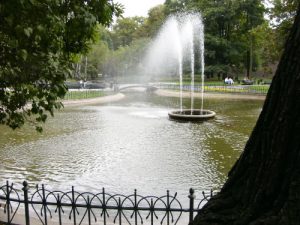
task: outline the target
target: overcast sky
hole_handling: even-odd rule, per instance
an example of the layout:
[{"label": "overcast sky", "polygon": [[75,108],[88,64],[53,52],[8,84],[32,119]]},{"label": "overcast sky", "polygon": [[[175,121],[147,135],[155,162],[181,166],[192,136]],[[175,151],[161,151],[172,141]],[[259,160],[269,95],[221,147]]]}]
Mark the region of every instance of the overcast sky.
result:
[{"label": "overcast sky", "polygon": [[124,5],[125,9],[125,11],[123,15],[124,17],[143,16],[147,16],[148,10],[153,7],[159,4],[162,4],[166,1],[164,0],[114,0],[114,2],[118,2]]}]

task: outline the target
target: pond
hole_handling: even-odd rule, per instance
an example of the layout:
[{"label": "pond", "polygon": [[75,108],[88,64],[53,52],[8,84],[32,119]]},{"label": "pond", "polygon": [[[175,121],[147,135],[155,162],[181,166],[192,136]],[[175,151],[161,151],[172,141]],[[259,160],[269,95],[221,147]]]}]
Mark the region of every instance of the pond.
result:
[{"label": "pond", "polygon": [[[64,190],[69,190],[73,184],[78,191],[99,192],[103,186],[109,193],[119,193],[130,194],[136,188],[140,194],[146,194],[162,195],[168,189],[172,192],[178,191],[179,196],[186,197],[190,187],[200,190],[219,189],[226,179],[227,174],[233,164],[239,156],[254,126],[262,107],[263,101],[259,100],[209,99],[205,100],[205,108],[216,111],[217,115],[215,119],[200,123],[182,123],[169,120],[167,113],[178,107],[178,98],[164,97],[142,93],[126,93],[126,97],[121,101],[103,105],[96,105],[68,107],[57,113],[47,123],[42,134],[36,133],[34,129],[26,126],[20,130],[13,132],[4,126],[0,127],[0,156],[1,160],[0,169],[0,180],[3,185],[6,179],[18,184],[27,179],[31,185],[44,183],[49,188]],[[189,100],[184,100],[185,107],[189,107]]]}]

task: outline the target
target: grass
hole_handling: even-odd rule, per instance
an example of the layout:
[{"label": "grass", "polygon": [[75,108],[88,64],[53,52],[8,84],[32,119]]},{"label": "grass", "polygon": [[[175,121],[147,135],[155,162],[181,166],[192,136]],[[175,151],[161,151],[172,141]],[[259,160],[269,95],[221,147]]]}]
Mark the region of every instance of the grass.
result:
[{"label": "grass", "polygon": [[109,95],[112,92],[105,92],[101,90],[80,90],[76,91],[68,91],[65,96],[64,99],[65,100],[76,100],[92,98],[100,97]]},{"label": "grass", "polygon": [[[219,80],[216,78],[211,78],[209,79],[205,78],[205,85],[208,86],[215,86],[224,85],[224,80]],[[254,77],[250,79],[253,80],[255,85],[256,83],[257,85],[261,84],[270,84],[272,80],[273,79],[266,78]],[[171,77],[173,78],[166,79],[162,79],[158,82],[174,83],[179,84],[179,82],[178,78]],[[188,85],[191,83],[191,79],[190,76],[184,76],[183,79],[183,83],[184,85]],[[195,85],[200,85],[201,83],[201,76],[197,74],[195,77]],[[241,80],[240,81],[234,80],[235,84],[236,85],[240,85]],[[242,76],[240,76],[240,80],[241,78],[242,80]]]},{"label": "grass", "polygon": [[267,94],[269,87],[268,85],[256,85],[246,86],[238,85],[228,86],[222,85],[224,86],[205,86],[204,90],[208,92],[213,92],[228,93],[232,93],[257,94]]},{"label": "grass", "polygon": [[[204,89],[205,92],[211,92],[226,93],[230,93],[251,94],[267,94],[267,93],[269,89],[269,85],[224,85],[223,82],[220,86],[220,83],[215,83],[215,85],[211,84],[205,84]],[[178,90],[179,88],[179,84],[163,84],[159,87],[163,89],[167,89]],[[190,89],[190,85],[189,83],[183,85],[183,90],[185,91],[189,91]],[[201,87],[201,86],[196,84],[195,87],[195,92],[199,92]]]},{"label": "grass", "polygon": [[262,92],[266,94],[268,91],[270,86],[268,85],[253,85],[248,87],[250,90]]}]

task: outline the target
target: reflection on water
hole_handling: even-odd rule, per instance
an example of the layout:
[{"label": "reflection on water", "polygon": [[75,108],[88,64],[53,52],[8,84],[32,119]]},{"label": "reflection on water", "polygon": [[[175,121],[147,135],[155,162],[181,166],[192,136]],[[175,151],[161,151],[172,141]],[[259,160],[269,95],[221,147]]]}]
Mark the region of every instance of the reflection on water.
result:
[{"label": "reflection on water", "polygon": [[[87,190],[97,192],[104,186],[110,192],[132,193],[133,189],[137,188],[141,194],[164,194],[166,189],[177,192],[185,197],[190,187],[200,190],[219,188],[226,178],[227,173],[241,152],[261,109],[262,101],[230,100],[205,100],[205,108],[213,110],[218,114],[215,119],[201,123],[181,123],[169,120],[167,114],[169,110],[177,108],[178,99],[154,96],[149,96],[141,94],[130,94],[121,102],[103,106],[98,105],[67,108],[56,114],[54,118],[49,120],[43,134],[38,134],[31,128],[27,127],[12,133],[8,128],[0,127],[0,157],[2,161],[0,167],[0,176],[2,184],[8,179],[14,182],[21,182],[25,179],[34,184],[39,183],[44,183],[56,189],[69,190],[73,184],[78,191]],[[190,101],[185,101],[187,108]]]}]

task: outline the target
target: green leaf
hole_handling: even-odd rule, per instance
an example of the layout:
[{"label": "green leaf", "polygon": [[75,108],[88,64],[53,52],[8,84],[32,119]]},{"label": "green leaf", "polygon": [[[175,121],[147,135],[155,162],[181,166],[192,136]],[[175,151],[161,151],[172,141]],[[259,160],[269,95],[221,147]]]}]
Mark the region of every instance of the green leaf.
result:
[{"label": "green leaf", "polygon": [[30,37],[33,31],[34,30],[30,27],[24,29],[24,34],[28,37]]},{"label": "green leaf", "polygon": [[27,49],[22,49],[20,52],[21,56],[24,61],[26,61],[28,54],[26,50]]},{"label": "green leaf", "polygon": [[43,129],[41,126],[36,126],[36,131],[40,133],[44,130]]}]

